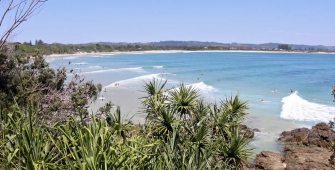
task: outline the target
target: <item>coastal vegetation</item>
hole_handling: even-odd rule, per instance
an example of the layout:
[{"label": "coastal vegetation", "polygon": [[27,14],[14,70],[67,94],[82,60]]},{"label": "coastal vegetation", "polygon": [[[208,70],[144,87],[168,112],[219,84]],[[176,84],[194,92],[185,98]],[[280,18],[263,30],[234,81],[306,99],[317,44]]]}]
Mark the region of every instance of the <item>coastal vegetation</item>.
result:
[{"label": "coastal vegetation", "polygon": [[242,44],[221,44],[209,43],[197,42],[199,43],[172,41],[168,43],[161,42],[153,43],[92,43],[82,44],[69,44],[53,43],[51,44],[45,43],[41,40],[36,40],[33,44],[30,40],[30,42],[19,43],[19,42],[12,43],[13,49],[15,49],[15,52],[19,54],[32,55],[40,54],[40,55],[63,54],[87,53],[108,52],[118,52],[141,51],[170,50],[202,51],[225,50],[225,51],[234,50],[257,51],[284,51],[307,52],[334,52],[334,50],[323,47],[295,46],[292,49],[292,45],[284,44],[266,44],[262,45]]},{"label": "coastal vegetation", "polygon": [[[247,114],[248,103],[240,99],[239,95],[233,96],[227,96],[218,103],[207,103],[202,97],[199,89],[186,85],[182,82],[176,87],[168,89],[165,86],[167,81],[153,79],[143,84],[143,91],[146,95],[142,98],[142,108],[141,113],[146,115],[146,123],[136,125],[124,117],[119,106],[114,106],[112,102],[108,102],[95,113],[89,111],[88,106],[97,99],[102,88],[101,84],[96,84],[63,67],[55,69],[50,68],[42,55],[59,54],[71,54],[81,52],[105,52],[128,51],[167,50],[256,50],[252,47],[235,45],[234,46],[198,45],[194,46],[180,45],[172,46],[168,45],[158,46],[150,44],[120,44],[114,45],[103,43],[79,44],[48,44],[40,40],[22,43],[11,43],[7,41],[14,29],[33,15],[35,10],[39,9],[45,1],[41,0],[34,1],[24,0],[17,2],[11,0],[7,10],[3,16],[12,9],[17,9],[13,24],[3,35],[0,40],[0,169],[186,169],[242,169],[247,166],[252,150],[248,146],[253,136],[241,128],[241,124]],[[255,49],[274,51],[279,49],[291,51],[290,45],[284,44],[277,48]],[[303,142],[301,137],[296,137],[294,142]],[[334,158],[334,153],[331,157],[332,163]],[[0,20],[0,27],[4,21]],[[335,147],[332,145],[333,152]]]},{"label": "coastal vegetation", "polygon": [[166,81],[153,80],[144,84],[144,90],[147,94],[143,99],[143,112],[148,115],[144,125],[134,125],[130,122],[126,121],[118,107],[114,108],[113,103],[108,103],[96,113],[89,113],[86,106],[92,101],[96,100],[97,96],[101,90],[101,86],[83,80],[76,74],[71,78],[67,78],[67,72],[65,68],[51,69],[41,56],[36,56],[32,58],[20,56],[10,56],[2,52],[2,68],[6,69],[0,75],[2,81],[0,90],[1,94],[0,119],[1,132],[0,145],[1,149],[0,160],[1,167],[6,169],[127,169],[239,169],[246,165],[251,152],[246,146],[252,140],[238,126],[243,120],[246,113],[247,103],[242,101],[238,96],[227,97],[218,104],[210,104],[201,99],[201,92],[195,88],[182,83],[174,89],[164,89]]},{"label": "coastal vegetation", "polygon": [[[28,0],[18,1],[12,0],[5,3],[9,6],[3,14],[3,19],[14,13],[14,19],[9,28],[4,33],[0,40],[0,169],[7,169],[239,169],[247,165],[247,160],[251,153],[247,146],[252,138],[238,127],[246,114],[247,104],[237,96],[228,97],[219,104],[210,104],[201,99],[201,92],[197,89],[182,83],[174,89],[164,89],[166,82],[154,79],[144,84],[144,90],[147,94],[143,99],[143,113],[148,114],[145,124],[134,125],[122,116],[120,108],[108,102],[95,113],[89,113],[88,106],[96,100],[102,88],[101,84],[96,84],[91,81],[86,81],[78,74],[68,71],[63,66],[53,70],[41,55],[59,53],[91,52],[112,51],[114,47],[106,45],[96,44],[79,46],[56,44],[49,45],[40,40],[34,43],[10,43],[8,39],[19,25],[35,14],[46,1],[40,0]],[[115,49],[119,51],[134,50],[148,50],[141,46],[121,45]],[[0,19],[0,27],[4,20]],[[188,50],[194,50],[192,46]]]}]

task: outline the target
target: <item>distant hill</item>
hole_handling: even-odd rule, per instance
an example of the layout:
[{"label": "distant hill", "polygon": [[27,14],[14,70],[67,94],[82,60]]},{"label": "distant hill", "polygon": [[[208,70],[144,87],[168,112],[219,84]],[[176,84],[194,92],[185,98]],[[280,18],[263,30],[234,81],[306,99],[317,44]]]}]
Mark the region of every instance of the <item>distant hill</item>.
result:
[{"label": "distant hill", "polygon": [[[130,44],[135,45],[159,46],[189,46],[187,47],[194,46],[216,46],[237,47],[243,47],[260,49],[261,48],[277,48],[279,44],[283,44],[281,43],[270,43],[256,44],[236,43],[227,43],[211,42],[191,41],[174,41],[170,40],[172,41],[166,41],[152,42],[144,43],[138,42],[134,43],[118,42],[96,42],[96,43],[108,45],[126,45]],[[308,49],[314,49],[329,50],[333,51],[335,50],[335,46],[312,45],[292,44],[287,44],[293,49],[303,49],[301,50]],[[90,43],[88,44],[92,44],[94,43]]]}]

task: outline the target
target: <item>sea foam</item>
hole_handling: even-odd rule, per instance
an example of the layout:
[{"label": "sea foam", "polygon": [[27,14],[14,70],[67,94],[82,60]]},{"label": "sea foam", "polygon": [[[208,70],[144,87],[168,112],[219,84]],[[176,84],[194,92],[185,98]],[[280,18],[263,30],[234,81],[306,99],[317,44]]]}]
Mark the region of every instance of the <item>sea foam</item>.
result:
[{"label": "sea foam", "polygon": [[[194,88],[199,90],[201,94],[215,92],[218,90],[213,87],[209,85],[207,85],[203,82],[198,82],[200,83],[195,83],[186,85],[186,87],[188,87],[192,86]],[[178,92],[179,87],[174,87],[176,88],[172,88],[171,90],[168,91],[177,90]]]},{"label": "sea foam", "polygon": [[88,63],[86,62],[81,62],[77,63],[72,63],[75,65],[86,65]]},{"label": "sea foam", "polygon": [[75,59],[79,57],[68,57],[66,56],[61,59],[68,60]]},{"label": "sea foam", "polygon": [[91,66],[88,68],[103,68],[100,66]]},{"label": "sea foam", "polygon": [[153,66],[153,68],[163,68],[163,66]]},{"label": "sea foam", "polygon": [[200,83],[195,83],[187,85],[186,85],[187,87],[191,86],[195,88],[200,90],[201,93],[208,93],[215,92],[218,90],[216,89],[212,86],[208,85],[203,82],[198,82]]},{"label": "sea foam", "polygon": [[92,74],[96,73],[111,72],[117,72],[130,71],[139,72],[143,72],[145,71],[141,68],[143,67],[135,67],[133,68],[126,68],[110,69],[101,70],[86,72],[81,73],[84,74]]},{"label": "sea foam", "polygon": [[[163,74],[147,74],[149,75],[145,75],[129,79],[123,80],[118,81],[104,87],[104,88],[113,87],[117,87],[121,86],[120,87],[136,85],[138,87],[140,85],[142,87],[144,81],[149,81],[153,79],[154,78],[158,78],[164,80],[166,79],[159,77]],[[118,84],[118,86],[115,85]]]},{"label": "sea foam", "polygon": [[298,95],[298,92],[295,92],[284,98],[281,100],[283,104],[282,106],[282,110],[280,116],[281,118],[285,119],[289,119],[301,121],[319,121],[328,122],[328,121],[333,119],[335,115],[335,107],[314,103],[308,101],[302,98]]}]

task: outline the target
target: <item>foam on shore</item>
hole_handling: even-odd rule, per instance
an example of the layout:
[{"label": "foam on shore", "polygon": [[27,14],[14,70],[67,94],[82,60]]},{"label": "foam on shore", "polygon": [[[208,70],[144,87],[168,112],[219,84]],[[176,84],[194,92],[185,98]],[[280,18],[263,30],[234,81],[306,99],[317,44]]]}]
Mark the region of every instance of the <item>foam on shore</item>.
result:
[{"label": "foam on shore", "polygon": [[290,96],[285,97],[281,100],[283,104],[282,106],[282,110],[280,116],[281,118],[302,121],[319,121],[328,122],[328,121],[333,119],[335,115],[335,107],[319,104],[310,102],[302,98],[298,95],[298,92],[295,92],[289,95]]}]

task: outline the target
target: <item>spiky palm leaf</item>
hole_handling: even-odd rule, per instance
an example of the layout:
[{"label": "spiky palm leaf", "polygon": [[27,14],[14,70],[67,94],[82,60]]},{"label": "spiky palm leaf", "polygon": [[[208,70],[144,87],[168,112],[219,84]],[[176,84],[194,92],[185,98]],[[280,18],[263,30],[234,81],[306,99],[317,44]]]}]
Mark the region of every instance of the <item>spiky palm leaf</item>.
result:
[{"label": "spiky palm leaf", "polygon": [[226,134],[228,135],[228,139],[227,140],[225,136],[221,136],[219,141],[217,142],[221,142],[218,145],[217,150],[217,154],[220,160],[221,161],[229,167],[237,168],[241,168],[245,165],[247,164],[247,158],[252,155],[251,150],[245,147],[250,143],[251,139],[245,136],[239,132],[238,128],[234,127]]},{"label": "spiky palm leaf", "polygon": [[229,98],[227,97],[226,96],[225,100],[221,101],[221,106],[228,115],[228,121],[233,122],[240,123],[244,120],[244,116],[247,114],[246,111],[248,108],[247,102],[246,101],[242,101],[239,97],[239,95],[234,96],[236,97],[230,96]]},{"label": "spiky palm leaf", "polygon": [[170,101],[172,106],[177,110],[181,118],[183,117],[185,120],[186,116],[186,115],[191,116],[191,113],[192,111],[196,106],[198,98],[200,95],[200,90],[191,86],[188,86],[183,83],[180,83],[179,87],[171,90],[169,92],[170,97],[169,101]]},{"label": "spiky palm leaf", "polygon": [[[161,100],[165,98],[163,98],[164,92],[164,90],[163,90],[167,82],[167,80],[163,81],[162,79],[160,80],[153,78],[152,80],[148,82],[144,82],[144,84],[143,89],[144,87],[143,93],[144,91],[147,95],[144,97],[143,97],[144,99],[151,98],[157,101],[157,100]],[[147,104],[144,102],[146,101],[145,99],[143,104]]]}]

